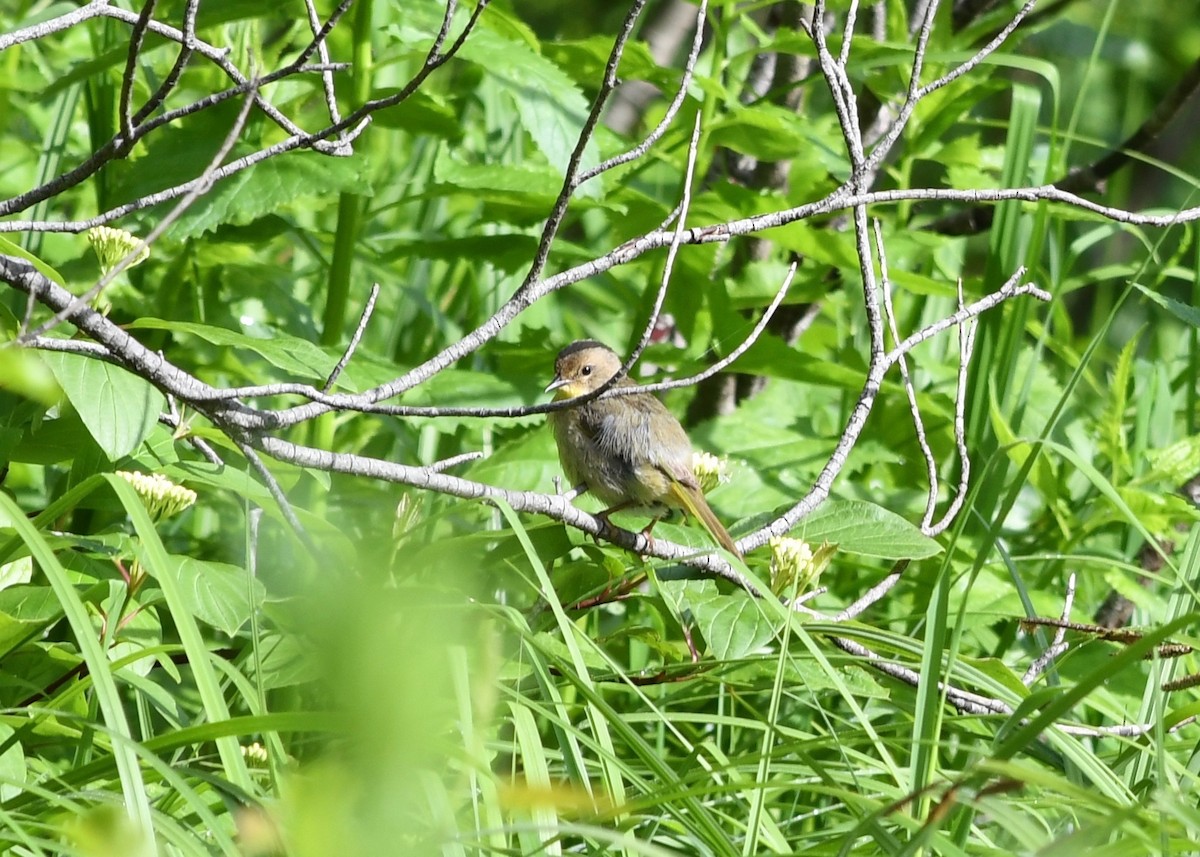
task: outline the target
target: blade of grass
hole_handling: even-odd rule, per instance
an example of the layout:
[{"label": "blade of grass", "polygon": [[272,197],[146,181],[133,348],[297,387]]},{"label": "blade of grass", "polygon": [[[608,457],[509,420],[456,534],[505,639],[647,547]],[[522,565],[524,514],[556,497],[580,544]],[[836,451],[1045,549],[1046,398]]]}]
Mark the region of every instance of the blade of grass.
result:
[{"label": "blade of grass", "polygon": [[[205,715],[211,723],[229,720],[230,713],[210,659],[209,653],[194,616],[190,613],[166,552],[148,512],[132,486],[126,480],[109,473],[106,478],[124,507],[141,542],[141,549],[145,555],[145,565],[160,587],[191,667]],[[226,775],[231,782],[252,795],[256,792],[237,739],[231,735],[217,739],[217,746]]]},{"label": "blade of grass", "polygon": [[[60,603],[93,682],[94,691],[106,728],[111,734],[132,739],[112,670],[83,604],[66,572],[35,526],[6,494],[0,493],[0,508],[45,574]],[[149,800],[135,753],[128,744],[114,744],[112,753],[121,784],[126,810],[145,841],[146,854],[157,854]]]}]

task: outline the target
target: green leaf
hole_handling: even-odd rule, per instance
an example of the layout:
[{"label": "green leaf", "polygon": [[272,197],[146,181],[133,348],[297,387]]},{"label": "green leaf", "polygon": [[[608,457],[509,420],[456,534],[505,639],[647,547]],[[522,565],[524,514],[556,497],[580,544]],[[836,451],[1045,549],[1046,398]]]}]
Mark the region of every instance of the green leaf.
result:
[{"label": "green leaf", "polygon": [[337,358],[328,354],[310,341],[278,332],[269,339],[260,338],[224,328],[197,323],[146,318],[140,318],[128,325],[128,329],[157,329],[196,336],[214,345],[223,347],[242,348],[254,352],[276,367],[301,378],[324,380],[337,362]]},{"label": "green leaf", "polygon": [[66,279],[55,269],[43,261],[37,256],[31,253],[4,237],[0,235],[0,253],[25,260],[32,264],[36,269],[48,279],[57,284],[65,287]]},{"label": "green leaf", "polygon": [[[462,140],[464,127],[454,108],[437,95],[418,90],[394,107],[376,112],[373,116],[373,123],[380,127],[395,128],[428,137],[439,137],[455,143]],[[372,100],[386,98],[398,92],[399,88],[384,88],[371,93]]]},{"label": "green leaf", "polygon": [[166,405],[163,395],[146,381],[118,367],[79,355],[47,352],[42,355],[68,399],[97,443],[111,462],[116,461],[134,451],[148,435]]},{"label": "green leaf", "polygon": [[794,111],[764,102],[751,106],[737,108],[709,128],[709,140],[712,144],[722,146],[760,160],[775,161],[788,159],[811,146],[809,132],[805,129],[805,120]]},{"label": "green leaf", "polygon": [[300,199],[317,196],[325,197],[345,192],[370,196],[371,188],[363,173],[363,160],[359,158],[333,158],[311,152],[296,152],[261,162],[217,183],[210,192],[200,197],[168,231],[172,238],[179,239],[196,236],[215,229],[222,224],[246,225],[266,215],[280,211]]},{"label": "green leaf", "polygon": [[[133,748],[134,742],[113,671],[97,638],[88,611],[70,577],[33,522],[27,519],[23,510],[4,493],[0,491],[0,514],[11,521],[18,538],[28,547],[59,601],[93,686],[94,699],[101,713],[105,729],[122,740],[114,740],[111,752],[119,774],[127,810],[147,836],[152,836],[152,817],[149,800],[137,755]],[[90,491],[99,483],[98,478],[79,490]],[[129,487],[130,502],[141,504]]]},{"label": "green leaf", "polygon": [[[456,190],[480,191],[484,200],[512,205],[542,207],[552,202],[561,188],[561,178],[544,165],[535,164],[529,165],[469,164],[448,153],[438,157],[434,166],[434,179],[441,184],[449,185]],[[424,195],[435,195],[433,189]]]},{"label": "green leaf", "polygon": [[182,604],[196,618],[230,636],[235,635],[249,620],[253,611],[260,605],[264,595],[264,589],[259,581],[251,579],[246,569],[224,563],[197,560],[190,557],[171,555],[167,566],[156,572],[156,576],[167,572],[175,576]]},{"label": "green leaf", "polygon": [[1182,321],[1190,326],[1200,328],[1200,308],[1184,304],[1180,302],[1151,290],[1135,282],[1134,286],[1153,302],[1162,307]]},{"label": "green leaf", "polygon": [[935,540],[921,533],[920,529],[905,519],[875,504],[863,501],[828,501],[799,523],[791,534],[814,544],[825,542],[837,545],[840,551],[887,559],[923,559],[940,553],[943,549]]},{"label": "green leaf", "polygon": [[[479,65],[497,85],[516,109],[517,119],[560,176],[564,173],[588,112],[588,102],[572,80],[556,65],[537,53],[525,43],[508,39],[485,27],[477,29],[459,52],[458,57]],[[580,165],[585,169],[598,163],[595,145],[590,140]],[[599,192],[598,182],[589,182],[580,192],[586,194]]]},{"label": "green leaf", "polygon": [[776,636],[778,623],[765,614],[755,600],[743,592],[723,594],[713,580],[661,580],[660,585],[665,595],[674,602],[678,611],[690,610],[707,644],[709,653],[718,660],[731,660],[744,657],[760,649]]},{"label": "green leaf", "polygon": [[64,613],[52,589],[46,586],[16,585],[0,590],[0,656],[5,655],[37,633],[50,622],[59,619]]},{"label": "green leaf", "polygon": [[56,403],[60,397],[60,391],[46,365],[32,352],[8,348],[0,351],[0,390],[7,390],[48,407]]},{"label": "green leaf", "polygon": [[1147,457],[1151,465],[1153,477],[1166,479],[1175,485],[1180,485],[1200,471],[1200,435],[1192,435],[1161,449],[1155,449],[1147,451]]}]

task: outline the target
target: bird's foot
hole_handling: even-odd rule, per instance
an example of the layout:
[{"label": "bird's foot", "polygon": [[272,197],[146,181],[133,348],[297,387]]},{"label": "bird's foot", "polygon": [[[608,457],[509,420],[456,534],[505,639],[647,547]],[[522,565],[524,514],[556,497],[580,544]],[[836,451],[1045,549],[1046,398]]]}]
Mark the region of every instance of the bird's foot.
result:
[{"label": "bird's foot", "polygon": [[652,519],[648,525],[639,532],[646,539],[648,549],[652,552],[655,548],[655,541],[651,533],[652,530],[659,519]]}]

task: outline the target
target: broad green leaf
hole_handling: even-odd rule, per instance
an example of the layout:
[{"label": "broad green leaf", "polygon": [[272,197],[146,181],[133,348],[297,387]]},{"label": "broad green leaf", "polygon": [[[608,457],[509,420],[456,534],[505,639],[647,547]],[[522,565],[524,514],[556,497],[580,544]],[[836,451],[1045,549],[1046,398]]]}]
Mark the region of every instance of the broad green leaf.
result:
[{"label": "broad green leaf", "polygon": [[381,257],[381,261],[390,262],[407,257],[455,262],[466,257],[477,263],[487,263],[504,272],[511,273],[527,269],[537,244],[537,239],[531,235],[508,232],[495,235],[474,235],[461,238],[427,239],[392,244],[388,252]]},{"label": "broad green leaf", "polygon": [[1147,457],[1151,465],[1153,477],[1165,479],[1176,485],[1182,484],[1200,472],[1200,435],[1192,435],[1181,439],[1167,447],[1147,451]]},{"label": "broad green leaf", "polygon": [[11,460],[43,465],[69,461],[82,451],[96,448],[96,443],[77,413],[68,413],[57,419],[46,420],[22,433],[10,453]]},{"label": "broad green leaf", "polygon": [[824,542],[837,545],[839,551],[887,559],[923,559],[940,553],[942,549],[938,542],[922,533],[919,528],[900,516],[872,503],[861,501],[835,501],[827,501],[794,528],[791,534],[815,545]]},{"label": "broad green leaf", "polygon": [[253,611],[259,607],[265,591],[259,581],[251,579],[246,569],[224,563],[197,560],[191,557],[171,555],[169,566],[157,573],[170,573],[175,575],[184,606],[199,620],[231,636],[235,635],[249,620]]},{"label": "broad green leaf", "polygon": [[196,336],[212,344],[224,347],[241,348],[254,352],[276,367],[300,377],[314,380],[327,378],[339,359],[332,356],[310,341],[278,332],[268,339],[253,336],[224,328],[192,322],[172,321],[146,317],[138,319],[127,326],[131,329],[157,329]]},{"label": "broad green leaf", "polygon": [[[582,40],[550,42],[542,46],[543,53],[574,80],[589,89],[603,76],[612,48],[612,39],[606,36],[598,35]],[[678,70],[661,68],[656,62],[647,45],[638,41],[631,41],[625,47],[618,70],[618,76],[622,81],[643,80],[665,87],[677,88],[680,74]]]},{"label": "broad green leaf", "polygon": [[177,239],[192,237],[211,231],[224,224],[246,225],[266,215],[284,210],[293,203],[306,197],[334,195],[345,192],[370,195],[371,187],[365,177],[362,158],[335,158],[311,152],[295,152],[261,162],[217,183],[210,192],[200,197],[170,229],[168,234]]},{"label": "broad green leaf", "polygon": [[0,745],[7,748],[0,754],[0,800],[10,800],[23,792],[26,779],[26,756],[23,743],[17,739],[14,728],[7,724],[0,724]]},{"label": "broad green leaf", "polygon": [[62,616],[62,608],[50,587],[20,584],[0,590],[0,658],[25,641],[38,634],[46,625]]},{"label": "broad green leaf", "polygon": [[[538,164],[528,165],[472,164],[462,162],[450,153],[437,158],[434,168],[434,180],[457,190],[477,191],[488,201],[513,205],[536,206],[551,203],[561,188],[561,179],[551,169]],[[438,195],[435,188],[425,192],[423,196]]]},{"label": "broad green leaf", "polygon": [[48,406],[52,405],[59,400],[60,391],[46,365],[32,352],[9,348],[0,350],[0,390],[5,390]]},{"label": "broad green leaf", "polygon": [[[546,632],[541,632],[536,634],[530,643],[542,652],[564,663],[570,663],[572,655],[570,649],[559,636]],[[609,666],[605,659],[592,648],[585,648],[580,651],[589,669],[604,672]]]},{"label": "broad green leaf", "polygon": [[[417,90],[398,105],[374,114],[373,123],[381,127],[395,128],[430,137],[440,137],[456,144],[462,139],[464,127],[454,108],[439,95]],[[385,88],[372,92],[372,99],[386,98],[400,90],[393,88]]]},{"label": "broad green leaf", "polygon": [[711,143],[766,161],[788,160],[811,146],[811,133],[806,129],[805,120],[794,111],[764,102],[751,106],[737,108],[709,127],[709,139]]},{"label": "broad green leaf", "polygon": [[118,367],[79,355],[47,352],[42,355],[68,399],[97,443],[109,459],[114,462],[134,451],[147,436],[165,407],[165,400],[162,394],[146,381]]},{"label": "broad green leaf", "polygon": [[679,612],[690,610],[712,655],[719,660],[731,660],[740,658],[759,650],[776,636],[777,625],[750,596],[743,592],[723,594],[713,580],[663,580],[659,582],[664,593],[674,601]]},{"label": "broad green leaf", "polygon": [[[133,749],[134,740],[118,689],[115,675],[95,633],[91,618],[70,576],[43,538],[35,523],[25,517],[21,508],[4,493],[0,491],[0,512],[11,520],[18,536],[27,546],[49,583],[64,612],[71,635],[86,666],[93,686],[94,699],[101,713],[105,729],[125,740],[115,740],[112,745],[112,755],[120,777],[123,796],[129,811],[141,829],[149,835],[152,827],[150,804],[137,754]],[[84,490],[91,490],[97,483],[97,479]]]},{"label": "broad green leaf", "polygon": [[[67,281],[57,270],[43,261],[37,256],[27,251],[23,248],[4,237],[0,235],[0,253],[13,257],[23,259],[31,264],[48,279],[58,285],[65,287]],[[0,313],[0,318],[5,315],[10,313]]]},{"label": "broad green leaf", "polygon": [[[515,108],[518,120],[560,176],[565,170],[588,112],[588,102],[572,80],[556,65],[530,48],[528,44],[507,38],[485,27],[477,29],[459,52],[458,58],[478,64],[492,80],[496,82]],[[580,165],[585,169],[599,162],[594,143],[589,141]],[[589,182],[580,192],[590,196],[599,192],[599,183]]]}]

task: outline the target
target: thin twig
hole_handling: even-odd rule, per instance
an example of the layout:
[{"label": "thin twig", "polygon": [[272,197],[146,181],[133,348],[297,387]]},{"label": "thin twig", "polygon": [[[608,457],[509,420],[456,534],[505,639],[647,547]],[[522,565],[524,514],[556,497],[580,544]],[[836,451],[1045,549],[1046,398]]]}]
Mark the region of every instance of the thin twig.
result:
[{"label": "thin twig", "polygon": [[266,466],[258,452],[242,439],[234,437],[232,439],[261,480],[275,501],[283,517],[294,533],[306,547],[315,552],[315,547],[293,509],[278,481]]},{"label": "thin twig", "polygon": [[380,291],[380,285],[376,282],[372,287],[355,331],[341,358],[328,377],[321,390],[322,393],[328,393],[342,372],[348,364],[359,344],[371,317]]},{"label": "thin twig", "polygon": [[[317,47],[318,56],[322,64],[329,65],[330,57],[326,40],[322,38],[318,41],[316,37],[321,33],[321,22],[315,6],[314,0],[304,0],[310,28],[313,34]],[[340,112],[337,102],[336,89],[332,71],[322,72],[322,84],[331,123],[336,124],[340,121]]]},{"label": "thin twig", "polygon": [[118,110],[119,126],[126,139],[132,138],[133,126],[131,115],[132,92],[136,77],[137,61],[143,45],[147,28],[157,5],[157,0],[146,0],[131,33],[124,72],[122,76]]},{"label": "thin twig", "polygon": [[[926,465],[928,488],[926,506],[922,520],[922,531],[928,528],[934,516],[939,488],[938,465],[929,443],[906,357],[902,356],[897,361],[914,425],[916,439]],[[873,219],[873,225],[876,248],[880,269],[880,281],[882,289],[884,311],[894,343],[898,344],[900,339],[887,264],[886,253],[879,219]]]},{"label": "thin twig", "polygon": [[544,225],[531,264],[521,285],[517,290],[518,296],[536,283],[543,273],[554,240],[566,214],[571,197],[578,186],[577,180],[583,156],[591,140],[606,103],[617,84],[617,70],[626,45],[647,0],[634,0],[611,50],[604,75],[588,115],[583,124],[565,170],[562,185]]},{"label": "thin twig", "polygon": [[[976,317],[959,324],[959,353],[953,430],[959,463],[959,478],[954,495],[942,518],[937,522],[922,528],[927,536],[936,537],[946,530],[958,515],[965,501],[970,482],[971,460],[966,438],[965,412],[970,361],[973,355],[977,325]],[[958,306],[960,310],[965,306],[961,277],[957,283]]]},{"label": "thin twig", "polygon": [[686,58],[680,81],[675,95],[657,126],[636,146],[618,155],[611,157],[595,167],[580,173],[576,180],[576,187],[615,167],[642,157],[663,135],[673,122],[676,115],[686,98],[696,62],[698,58],[703,44],[704,27],[708,0],[701,0],[698,10],[693,43]]},{"label": "thin twig", "polygon": [[1076,588],[1076,575],[1073,573],[1068,576],[1062,614],[1062,623],[1056,629],[1051,645],[1031,664],[1022,678],[1022,682],[1028,687],[1045,671],[1056,658],[1067,650],[1068,646],[1065,642],[1066,624],[1069,620]]},{"label": "thin twig", "polygon": [[[253,90],[248,95],[230,131],[192,190],[166,215],[158,222],[148,235],[133,248],[105,274],[97,282],[88,292],[76,298],[75,304],[86,305],[92,301],[121,273],[143,255],[162,234],[190,207],[192,203],[211,188],[215,181],[213,176],[228,153],[238,140],[254,102]],[[50,319],[32,331],[17,338],[23,342],[26,338],[41,336],[64,320],[77,307],[73,305],[59,311]]]}]

